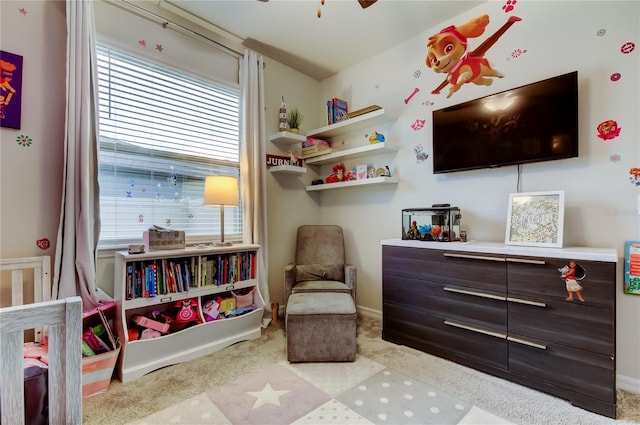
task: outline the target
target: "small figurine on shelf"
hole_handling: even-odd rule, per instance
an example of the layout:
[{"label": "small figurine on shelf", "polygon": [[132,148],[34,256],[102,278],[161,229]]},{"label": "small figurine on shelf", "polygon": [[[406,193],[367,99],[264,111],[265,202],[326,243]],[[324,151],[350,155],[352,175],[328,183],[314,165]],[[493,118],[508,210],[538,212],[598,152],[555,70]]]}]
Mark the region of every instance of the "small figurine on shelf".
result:
[{"label": "small figurine on shelf", "polygon": [[369,141],[371,144],[380,143],[384,143],[385,141],[385,137],[383,134],[379,133],[376,131],[375,131],[368,136]]},{"label": "small figurine on shelf", "polygon": [[332,170],[332,174],[327,177],[325,181],[327,182],[325,183],[332,183],[341,182],[345,180],[345,167],[343,163],[338,163],[333,166]]},{"label": "small figurine on shelf", "polygon": [[302,166],[300,159],[300,153],[295,151],[289,151],[290,163],[290,165],[295,166]]},{"label": "small figurine on shelf", "polygon": [[279,131],[286,131],[287,129],[287,107],[283,95],[282,97],[282,101],[281,106],[279,112]]},{"label": "small figurine on shelf", "polygon": [[390,177],[391,177],[391,173],[390,169],[388,165],[386,165],[385,168],[385,176]]}]

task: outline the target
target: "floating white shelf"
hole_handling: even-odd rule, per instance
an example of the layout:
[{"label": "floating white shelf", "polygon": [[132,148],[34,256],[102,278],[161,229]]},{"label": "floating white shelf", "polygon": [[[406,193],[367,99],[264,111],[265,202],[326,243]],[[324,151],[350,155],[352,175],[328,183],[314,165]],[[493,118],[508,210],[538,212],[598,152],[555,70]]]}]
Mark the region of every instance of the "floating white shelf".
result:
[{"label": "floating white shelf", "polygon": [[313,185],[305,187],[307,191],[317,191],[330,190],[351,187],[370,185],[398,184],[399,181],[397,177],[386,177],[382,177],[368,178],[369,179],[346,181],[347,182],[330,183],[318,185]]},{"label": "floating white shelf", "polygon": [[270,135],[270,141],[277,144],[291,146],[289,145],[294,145],[306,141],[306,136],[285,131],[281,132]]},{"label": "floating white shelf", "polygon": [[307,137],[313,137],[322,139],[334,137],[345,133],[360,130],[366,128],[370,128],[383,123],[388,122],[394,119],[386,113],[384,109],[380,109],[368,113],[333,124],[309,131],[306,134]]},{"label": "floating white shelf", "polygon": [[294,174],[303,174],[307,172],[307,168],[306,167],[302,167],[289,165],[282,165],[280,166],[274,166],[269,169],[271,173]]},{"label": "floating white shelf", "polygon": [[336,152],[307,159],[306,162],[307,165],[320,165],[338,162],[346,158],[355,159],[375,155],[391,153],[399,149],[395,146],[390,146],[386,143],[376,143],[349,149],[347,149]]}]

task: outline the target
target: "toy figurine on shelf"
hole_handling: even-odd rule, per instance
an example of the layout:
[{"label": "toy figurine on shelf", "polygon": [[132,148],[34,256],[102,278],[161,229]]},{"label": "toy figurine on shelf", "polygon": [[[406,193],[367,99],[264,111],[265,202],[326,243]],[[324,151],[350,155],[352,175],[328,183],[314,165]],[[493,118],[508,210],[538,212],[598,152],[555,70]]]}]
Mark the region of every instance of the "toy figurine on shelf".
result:
[{"label": "toy figurine on shelf", "polygon": [[290,163],[290,165],[295,166],[302,166],[300,159],[299,161],[300,155],[300,153],[295,151],[289,151]]},{"label": "toy figurine on shelf", "polygon": [[281,99],[282,99],[281,106],[279,112],[279,131],[286,131],[287,129],[287,107],[283,95]]},{"label": "toy figurine on shelf", "polygon": [[331,174],[325,179],[326,183],[332,183],[341,182],[345,180],[345,167],[343,163],[338,163],[333,166],[332,170],[332,174]]},{"label": "toy figurine on shelf", "polygon": [[368,136],[368,137],[370,144],[383,143],[385,142],[385,137],[383,134],[379,133],[375,131]]}]

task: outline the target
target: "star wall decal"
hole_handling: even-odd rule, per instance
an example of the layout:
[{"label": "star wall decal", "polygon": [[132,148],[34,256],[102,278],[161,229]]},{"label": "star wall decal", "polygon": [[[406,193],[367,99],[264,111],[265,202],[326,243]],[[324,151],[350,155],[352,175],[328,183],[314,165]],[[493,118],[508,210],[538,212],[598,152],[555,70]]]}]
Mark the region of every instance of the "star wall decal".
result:
[{"label": "star wall decal", "polygon": [[265,404],[272,404],[280,407],[280,397],[285,394],[289,392],[289,390],[274,390],[268,382],[261,391],[251,392],[246,393],[252,396],[257,398],[253,406],[253,410]]}]

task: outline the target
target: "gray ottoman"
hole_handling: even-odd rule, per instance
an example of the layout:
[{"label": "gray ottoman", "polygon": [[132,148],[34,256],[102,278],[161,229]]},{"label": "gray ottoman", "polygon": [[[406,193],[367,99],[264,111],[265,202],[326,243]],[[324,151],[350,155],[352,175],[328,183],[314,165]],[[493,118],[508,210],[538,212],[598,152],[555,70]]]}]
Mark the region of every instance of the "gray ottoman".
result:
[{"label": "gray ottoman", "polygon": [[299,362],[354,361],[356,352],[356,338],[357,316],[355,304],[350,294],[342,293],[317,293],[297,293],[290,296],[287,303],[285,321],[287,345],[287,357],[289,362]]}]

